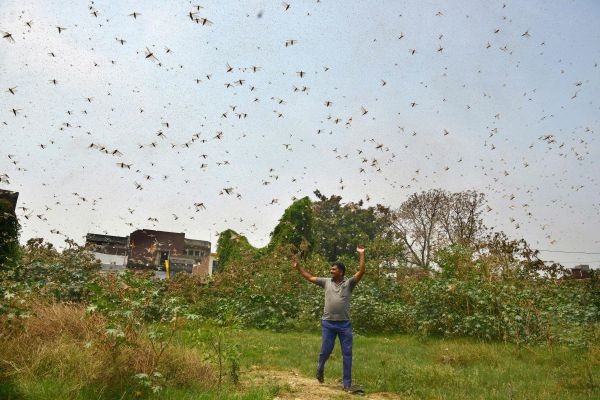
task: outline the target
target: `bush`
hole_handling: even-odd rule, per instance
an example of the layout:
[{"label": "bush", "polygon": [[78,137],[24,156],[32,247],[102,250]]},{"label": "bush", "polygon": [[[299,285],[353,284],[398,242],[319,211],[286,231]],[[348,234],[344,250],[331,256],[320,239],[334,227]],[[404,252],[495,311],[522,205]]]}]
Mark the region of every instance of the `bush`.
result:
[{"label": "bush", "polygon": [[[490,280],[483,265],[477,265],[470,257],[469,252],[455,249],[446,254],[441,272],[409,274],[404,271],[403,278],[395,279],[376,275],[377,264],[368,263],[367,274],[353,292],[351,313],[354,329],[364,333],[398,332],[448,336],[470,336],[485,340],[496,340],[523,343],[543,342],[550,343],[558,342],[579,345],[589,342],[593,336],[593,326],[599,322],[598,285],[579,281],[547,279],[538,276],[534,279],[500,278]],[[308,283],[291,267],[283,247],[275,252],[258,257],[250,256],[230,264],[228,270],[203,286],[183,283],[194,278],[182,276],[176,287],[188,290],[187,298],[193,300],[192,311],[204,318],[219,320],[228,313],[235,313],[245,327],[282,330],[295,329],[315,329],[322,315],[324,297],[322,289]],[[329,264],[316,254],[302,261],[303,268],[318,276],[328,276]],[[342,261],[351,266],[356,261],[342,257]],[[195,297],[189,294],[192,287],[197,289]]]},{"label": "bush", "polygon": [[[128,346],[135,341],[135,333],[157,322],[173,332],[181,318],[223,322],[230,315],[236,315],[241,326],[277,330],[317,328],[322,314],[324,298],[322,289],[305,281],[290,265],[291,245],[275,247],[268,252],[240,251],[224,270],[207,281],[185,273],[178,274],[170,281],[158,280],[152,273],[126,271],[116,274],[98,274],[98,262],[82,248],[68,241],[68,248],[61,252],[35,238],[25,246],[18,266],[3,268],[0,283],[0,317],[4,334],[19,327],[32,313],[31,308],[37,295],[49,302],[72,302],[84,304],[89,313],[100,313],[107,321],[107,331],[113,347]],[[482,339],[527,343],[539,342],[554,343],[559,342],[581,347],[595,338],[600,317],[599,283],[595,273],[589,281],[545,278],[539,275],[489,274],[485,259],[474,260],[469,249],[454,246],[437,254],[441,272],[425,271],[387,265],[383,270],[377,260],[367,260],[367,274],[354,291],[350,315],[356,330],[365,333],[398,332],[448,336],[469,336]],[[302,267],[316,276],[329,276],[329,263],[316,252],[301,261]],[[343,255],[340,259],[348,265],[349,277],[357,260]],[[156,344],[163,345],[168,339],[168,334],[156,332]],[[399,273],[395,279],[385,275],[394,270]]]},{"label": "bush", "polygon": [[2,280],[23,285],[29,290],[57,300],[66,301],[83,301],[89,294],[88,285],[96,279],[100,266],[100,262],[96,260],[92,254],[70,240],[66,240],[68,247],[60,253],[49,243],[44,243],[42,239],[30,239],[21,251],[20,261],[14,266],[5,266],[2,272]]},{"label": "bush", "polygon": [[[564,281],[558,282],[540,280],[532,281],[509,280],[505,281],[487,281],[477,278],[466,280],[438,277],[426,279],[408,287],[405,298],[407,311],[416,330],[423,334],[429,334],[453,336],[472,336],[488,340],[499,340],[515,342],[539,342],[568,341],[568,332],[563,329],[568,326],[591,325],[598,321],[598,308],[592,301],[592,296],[585,283]],[[556,328],[562,326],[562,332]]]}]

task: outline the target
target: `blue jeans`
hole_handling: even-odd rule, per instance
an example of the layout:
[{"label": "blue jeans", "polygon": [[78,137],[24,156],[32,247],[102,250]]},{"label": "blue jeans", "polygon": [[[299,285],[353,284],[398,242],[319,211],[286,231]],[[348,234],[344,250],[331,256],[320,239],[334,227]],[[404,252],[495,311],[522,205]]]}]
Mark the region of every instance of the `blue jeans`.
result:
[{"label": "blue jeans", "polygon": [[334,349],[336,334],[339,338],[343,360],[343,386],[347,387],[351,386],[352,352],[352,328],[350,320],[342,321],[336,321],[322,320],[322,344],[317,371],[319,373],[323,373],[325,363]]}]

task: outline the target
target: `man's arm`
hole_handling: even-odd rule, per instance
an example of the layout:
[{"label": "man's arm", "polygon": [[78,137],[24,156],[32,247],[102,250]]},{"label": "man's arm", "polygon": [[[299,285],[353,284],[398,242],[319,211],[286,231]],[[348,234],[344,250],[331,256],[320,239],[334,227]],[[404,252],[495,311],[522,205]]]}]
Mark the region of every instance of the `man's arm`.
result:
[{"label": "man's arm", "polygon": [[362,278],[365,273],[365,266],[364,253],[365,251],[364,246],[358,244],[357,249],[358,254],[359,252],[360,267],[359,271],[354,275],[355,284],[357,284]]},{"label": "man's arm", "polygon": [[312,276],[311,274],[301,268],[295,255],[293,255],[292,258],[292,264],[295,269],[306,279],[310,282],[316,284],[317,280],[317,277]]}]

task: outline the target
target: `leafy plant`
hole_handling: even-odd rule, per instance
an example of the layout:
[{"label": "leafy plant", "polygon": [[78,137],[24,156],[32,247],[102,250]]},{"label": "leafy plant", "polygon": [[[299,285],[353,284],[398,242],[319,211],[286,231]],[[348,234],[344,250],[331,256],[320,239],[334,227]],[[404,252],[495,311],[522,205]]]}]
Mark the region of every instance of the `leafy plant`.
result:
[{"label": "leafy plant", "polygon": [[207,325],[194,331],[193,339],[196,343],[208,349],[205,359],[215,364],[218,371],[218,388],[219,392],[222,390],[224,377],[229,376],[230,382],[235,385],[239,384],[240,374],[240,359],[241,355],[240,346],[232,339],[233,333],[240,329],[239,320],[230,313],[226,318],[213,325]]}]

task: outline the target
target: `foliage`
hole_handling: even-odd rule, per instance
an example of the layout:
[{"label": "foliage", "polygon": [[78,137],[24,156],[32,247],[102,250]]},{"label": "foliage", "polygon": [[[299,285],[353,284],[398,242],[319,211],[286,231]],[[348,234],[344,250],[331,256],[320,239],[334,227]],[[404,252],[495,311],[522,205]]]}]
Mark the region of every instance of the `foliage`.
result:
[{"label": "foliage", "polygon": [[13,266],[18,262],[19,254],[19,237],[20,225],[9,201],[4,199],[0,199],[0,269],[4,266]]},{"label": "foliage", "polygon": [[362,200],[357,203],[352,202],[345,204],[341,204],[342,196],[333,195],[328,198],[317,190],[314,192],[320,201],[314,203],[313,207],[314,219],[314,236],[318,253],[327,261],[333,262],[344,256],[353,257],[355,253],[356,245],[360,243],[369,243],[377,238],[390,238],[385,233],[389,224],[388,211],[385,207],[379,205],[375,207],[362,208]]},{"label": "foliage", "polygon": [[[243,324],[265,328],[281,328],[288,318],[295,318],[299,311],[300,287],[295,275],[291,273],[288,256],[291,252],[291,245],[286,247],[280,247],[258,258],[246,258],[240,263],[231,264],[229,270],[219,275],[215,281],[215,294],[226,302],[219,308],[224,311],[229,310],[239,315]],[[217,314],[218,318],[222,318],[224,314]]]},{"label": "foliage", "polygon": [[405,296],[409,316],[414,325],[414,330],[423,333],[450,336],[472,336],[488,340],[501,340],[519,343],[528,342],[569,342],[571,332],[557,329],[575,325],[592,326],[598,322],[599,309],[590,302],[590,292],[579,282],[562,282],[558,284],[546,282],[518,281],[500,281],[490,282],[476,278],[465,280],[458,280],[454,278],[427,278],[410,287]]},{"label": "foliage", "polygon": [[300,249],[303,255],[307,255],[313,250],[315,243],[313,228],[313,218],[312,203],[308,197],[297,200],[290,206],[285,211],[278,224],[271,233],[271,239],[268,248],[272,250],[277,247],[289,244],[293,245],[295,248]]},{"label": "foliage", "polygon": [[554,263],[550,264],[546,264],[538,258],[539,251],[532,249],[524,239],[509,239],[504,232],[494,232],[487,235],[485,239],[479,244],[477,251],[477,257],[486,268],[485,274],[488,279],[495,279],[499,278],[510,279],[531,279],[548,278],[552,280],[558,279],[566,276],[566,272],[562,265]]},{"label": "foliage", "polygon": [[8,283],[22,285],[26,290],[48,296],[56,300],[69,301],[81,301],[89,295],[88,284],[96,279],[100,264],[91,254],[71,240],[66,240],[67,247],[61,252],[57,251],[51,243],[44,243],[42,238],[30,239],[22,249],[19,263],[12,267],[6,265],[2,273],[2,278]]},{"label": "foliage", "polygon": [[240,327],[239,320],[230,313],[224,319],[220,320],[215,324],[206,324],[200,329],[196,329],[193,333],[192,340],[198,345],[209,349],[205,354],[205,361],[210,361],[215,365],[218,372],[218,387],[219,393],[222,389],[224,376],[229,376],[230,382],[234,385],[238,385],[240,378],[240,362],[241,354],[239,344],[231,340],[231,338],[235,332],[239,331]]},{"label": "foliage", "polygon": [[228,264],[235,261],[240,260],[243,255],[249,253],[253,254],[258,251],[251,245],[250,245],[246,237],[230,229],[228,229],[220,233],[217,244],[219,257],[219,267],[221,271],[225,270]]},{"label": "foliage", "polygon": [[363,333],[376,333],[409,332],[410,326],[410,321],[407,317],[406,307],[402,300],[402,290],[395,281],[388,278],[383,277],[379,279],[368,279],[361,281],[353,293],[351,307],[351,317],[353,326],[355,331]]},{"label": "foliage", "polygon": [[[486,340],[497,340],[520,343],[544,342],[551,343],[561,342],[579,346],[594,340],[594,325],[600,322],[597,295],[597,285],[555,278],[541,273],[532,274],[532,265],[544,265],[530,261],[519,251],[515,252],[512,267],[515,272],[510,274],[489,273],[497,270],[496,259],[482,256],[472,248],[457,244],[442,249],[435,255],[439,270],[431,272],[404,267],[387,268],[381,260],[367,257],[367,275],[354,291],[352,298],[351,313],[353,325],[358,332],[402,332],[429,335],[458,336],[471,336]],[[227,271],[205,286],[194,286],[197,295],[191,309],[205,319],[221,319],[228,313],[235,313],[243,326],[276,330],[299,329],[314,329],[322,315],[323,299],[322,289],[308,283],[290,266],[289,247],[280,247],[271,253],[256,257],[249,255],[230,265]],[[303,268],[316,276],[328,276],[328,264],[318,253],[301,260]],[[353,274],[357,264],[356,258],[341,256],[348,267],[347,275]],[[180,282],[172,290],[182,290],[185,286]]]},{"label": "foliage", "polygon": [[144,272],[126,270],[113,274],[105,274],[89,285],[91,293],[89,297],[89,310],[101,312],[115,322],[140,326],[147,322],[168,322],[182,316],[186,313],[186,307],[183,299],[170,295],[167,291],[166,282],[156,278],[152,272]]},{"label": "foliage", "polygon": [[440,271],[440,275],[445,278],[455,278],[459,280],[469,279],[477,275],[482,275],[486,278],[489,278],[489,271],[483,267],[481,272],[480,268],[483,263],[474,262],[474,249],[458,244],[448,246],[439,250],[436,254],[435,260]]},{"label": "foliage", "polygon": [[286,210],[271,234],[271,239],[268,245],[263,248],[256,248],[249,244],[245,237],[230,229],[221,233],[217,244],[220,266],[225,266],[249,256],[258,258],[273,253],[276,249],[290,245],[292,249],[303,257],[307,257],[316,252],[329,262],[333,262],[343,257],[353,257],[358,243],[374,243],[373,249],[390,263],[403,258],[403,244],[398,242],[389,228],[390,210],[380,205],[362,209],[363,202],[342,204],[340,196],[333,195],[328,198],[316,190],[315,194],[319,200],[314,203],[307,197],[294,201]]}]

